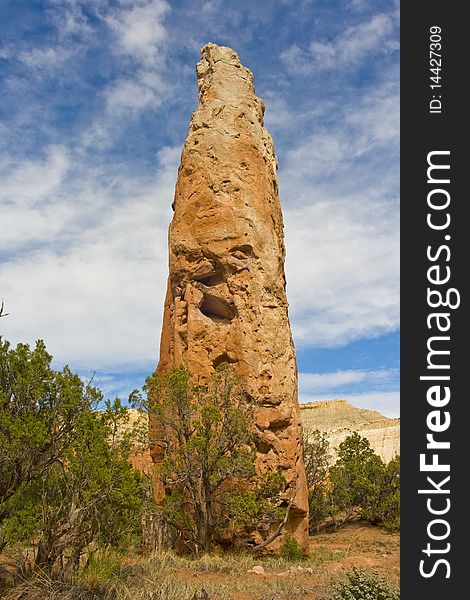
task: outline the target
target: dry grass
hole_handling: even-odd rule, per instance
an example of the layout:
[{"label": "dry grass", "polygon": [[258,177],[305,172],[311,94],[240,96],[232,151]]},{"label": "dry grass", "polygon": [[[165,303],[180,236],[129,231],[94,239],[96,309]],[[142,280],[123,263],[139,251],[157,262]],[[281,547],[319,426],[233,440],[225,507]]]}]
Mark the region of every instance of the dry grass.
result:
[{"label": "dry grass", "polygon": [[[125,557],[111,553],[96,556],[72,581],[59,581],[42,574],[29,578],[24,574],[22,583],[0,597],[4,600],[301,600],[320,600],[330,597],[331,584],[344,578],[354,565],[369,571],[377,571],[393,585],[397,585],[399,537],[374,528],[355,526],[333,533],[312,538],[309,556],[303,561],[293,563],[278,557],[255,557],[245,553],[228,553],[221,555],[179,556],[171,552],[163,552],[147,558],[137,557]],[[250,571],[256,565],[261,565],[265,571],[260,576]]]},{"label": "dry grass", "polygon": [[[175,574],[169,574],[159,579],[149,572],[146,577],[109,581],[106,586],[94,586],[78,581],[66,583],[57,581],[44,577],[36,577],[21,584],[2,597],[5,600],[192,600],[201,597],[216,600],[229,600],[249,598],[259,600],[284,600],[310,597],[306,595],[314,591],[314,586],[298,581],[294,578],[253,581],[243,580],[204,580],[204,582],[189,582]],[[200,596],[203,589],[208,595]]]},{"label": "dry grass", "polygon": [[[22,582],[3,596],[5,600],[191,600],[204,589],[211,600],[229,600],[247,598],[254,600],[284,600],[304,597],[313,589],[311,584],[300,581],[297,573],[287,573],[292,564],[285,560],[270,558],[255,561],[253,557],[240,554],[220,556],[207,555],[196,558],[181,557],[171,553],[163,553],[128,565],[124,560],[117,571],[114,565],[96,563],[92,569],[87,569],[72,581],[59,581],[41,573]],[[247,577],[247,572],[256,564],[263,565],[267,575]],[[314,563],[304,561],[302,569]],[[109,562],[109,557],[102,562]]]}]

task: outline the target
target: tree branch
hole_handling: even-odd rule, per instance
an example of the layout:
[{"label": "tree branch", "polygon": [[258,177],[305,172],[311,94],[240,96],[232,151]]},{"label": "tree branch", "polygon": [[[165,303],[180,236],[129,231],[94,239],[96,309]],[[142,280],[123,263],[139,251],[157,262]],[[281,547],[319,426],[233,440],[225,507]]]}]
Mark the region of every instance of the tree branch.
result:
[{"label": "tree branch", "polygon": [[5,313],[4,310],[4,300],[2,299],[0,307],[0,317],[4,317],[8,315],[9,315],[9,313]]},{"label": "tree branch", "polygon": [[260,551],[277,538],[282,532],[288,520],[289,515],[291,506],[293,501],[292,497],[287,507],[285,517],[276,530],[261,543],[251,548],[250,551],[253,553]]}]

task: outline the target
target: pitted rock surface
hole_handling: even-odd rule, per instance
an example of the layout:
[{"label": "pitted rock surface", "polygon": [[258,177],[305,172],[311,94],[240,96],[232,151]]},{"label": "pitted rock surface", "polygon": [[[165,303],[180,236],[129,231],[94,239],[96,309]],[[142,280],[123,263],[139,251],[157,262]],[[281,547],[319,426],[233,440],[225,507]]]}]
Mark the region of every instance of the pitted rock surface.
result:
[{"label": "pitted rock surface", "polygon": [[[293,497],[287,528],[304,548],[308,537],[307,492],[302,453],[295,352],[290,328],[285,287],[283,224],[276,173],[277,161],[271,136],[263,125],[264,103],[255,95],[252,73],[242,65],[235,50],[209,43],[201,51],[201,59],[197,66],[199,105],[192,117],[182,153],[173,205],[174,215],[169,230],[169,275],[157,372],[161,374],[183,364],[200,384],[205,384],[216,366],[225,361],[233,364],[256,406],[253,427],[257,449],[256,467],[259,474],[280,468],[289,484],[285,499]],[[156,443],[152,450],[153,460],[158,463],[162,458],[163,447]]]}]

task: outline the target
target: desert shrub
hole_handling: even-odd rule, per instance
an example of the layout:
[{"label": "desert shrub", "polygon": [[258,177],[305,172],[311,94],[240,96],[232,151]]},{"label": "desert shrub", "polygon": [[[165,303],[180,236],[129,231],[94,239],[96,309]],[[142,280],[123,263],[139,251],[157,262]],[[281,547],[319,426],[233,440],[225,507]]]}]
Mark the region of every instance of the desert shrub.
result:
[{"label": "desert shrub", "polygon": [[4,540],[11,542],[19,541],[36,547],[35,563],[38,568],[50,572],[59,560],[64,570],[73,571],[78,568],[81,556],[92,543],[102,548],[112,546],[117,550],[138,544],[141,531],[141,519],[146,503],[146,487],[149,483],[138,471],[134,470],[119,449],[109,446],[106,410],[103,414],[89,411],[75,425],[76,436],[59,461],[51,464],[40,479],[35,479],[22,488],[22,493],[11,498],[8,505],[13,515],[3,521]]},{"label": "desert shrub", "polygon": [[330,498],[330,491],[326,483],[308,490],[309,516],[309,532],[312,536],[317,533],[331,512],[329,500]]},{"label": "desert shrub", "polygon": [[251,429],[251,416],[253,408],[239,381],[233,368],[228,363],[223,363],[217,368],[207,387],[194,386],[189,373],[184,368],[177,368],[162,377],[156,375],[147,381],[148,409],[153,422],[153,443],[165,448],[164,458],[159,466],[159,475],[167,493],[159,506],[159,514],[164,521],[180,532],[187,545],[197,550],[210,551],[214,539],[236,529],[254,527],[269,532],[272,523],[282,521],[286,510],[279,507],[281,493],[285,488],[286,482],[280,473],[272,473],[261,481],[257,478],[254,465],[256,450]]},{"label": "desert shrub", "polygon": [[281,557],[290,562],[302,561],[305,557],[304,553],[296,539],[288,532],[284,537],[283,543],[279,553]]},{"label": "desert shrub", "polygon": [[400,528],[400,457],[395,457],[386,465],[370,446],[369,440],[355,432],[346,438],[338,447],[336,463],[330,466],[330,455],[327,434],[317,430],[304,437],[304,457],[307,477],[309,510],[309,532],[314,535],[323,526],[333,523],[338,527],[352,519],[361,518],[373,524],[381,524],[392,531]]},{"label": "desert shrub", "polygon": [[380,490],[384,463],[371,447],[369,441],[356,432],[349,436],[341,443],[337,452],[339,458],[330,470],[330,478],[332,486],[331,497],[334,512],[344,512],[347,519],[356,514],[365,512],[372,517],[373,507]]},{"label": "desert shrub", "polygon": [[49,572],[60,563],[62,571],[75,571],[80,563],[80,557],[91,543],[99,547],[113,546],[117,549],[138,544],[141,531],[141,516],[149,501],[148,480],[132,468],[128,460],[131,444],[126,436],[119,438],[116,433],[120,423],[126,420],[127,412],[118,399],[105,402],[105,410],[97,411],[102,395],[97,389],[85,384],[66,367],[58,372],[51,368],[51,357],[40,340],[33,351],[24,343],[11,350],[8,342],[0,340],[0,444],[2,451],[0,470],[0,549],[10,544],[21,543],[34,548],[36,568]]},{"label": "desert shrub", "polygon": [[328,484],[328,469],[330,457],[329,444],[327,433],[316,430],[304,436],[303,440],[304,460],[307,480],[308,492],[309,514],[309,533],[313,534],[317,532],[321,523],[329,514],[329,502],[330,492]]},{"label": "desert shrub", "polygon": [[65,366],[60,372],[51,368],[52,356],[47,353],[44,342],[39,340],[33,350],[28,345],[19,343],[15,348],[10,348],[10,343],[0,337],[0,446],[2,450],[2,459],[0,465],[0,523],[11,515],[8,503],[14,495],[22,492],[23,488],[31,482],[42,477],[48,468],[59,461],[76,436],[76,425],[83,415],[96,407],[103,395],[93,386],[85,384]]},{"label": "desert shrub", "polygon": [[122,570],[122,564],[123,558],[122,554],[110,548],[104,551],[90,552],[85,565],[83,566],[77,579],[90,586],[97,586],[106,584],[120,575]]},{"label": "desert shrub", "polygon": [[374,524],[382,524],[391,529],[399,529],[400,482],[399,457],[395,458],[386,465],[370,446],[369,440],[355,432],[341,443],[337,452],[338,458],[336,462],[329,470],[330,492],[330,513],[333,517],[340,514],[343,522],[356,517],[360,517]]},{"label": "desert shrub", "polygon": [[353,570],[347,574],[348,580],[339,584],[331,597],[331,600],[399,600],[400,596],[399,591],[391,587],[382,579],[373,573],[371,574],[357,568],[353,568]]},{"label": "desert shrub", "polygon": [[384,471],[382,485],[380,501],[378,505],[378,513],[380,520],[387,529],[394,530],[400,530],[400,456],[395,456],[386,466]]}]

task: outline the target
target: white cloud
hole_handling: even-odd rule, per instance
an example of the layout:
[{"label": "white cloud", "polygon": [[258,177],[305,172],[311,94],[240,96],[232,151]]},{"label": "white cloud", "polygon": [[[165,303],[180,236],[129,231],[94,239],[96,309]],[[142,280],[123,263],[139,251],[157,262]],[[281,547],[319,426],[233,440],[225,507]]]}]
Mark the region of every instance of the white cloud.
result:
[{"label": "white cloud", "polygon": [[117,43],[114,52],[129,57],[135,61],[138,66],[131,76],[128,72],[108,86],[104,92],[108,113],[114,117],[121,117],[126,111],[137,112],[147,109],[154,109],[159,106],[162,101],[163,95],[169,91],[169,86],[162,77],[161,72],[165,64],[165,57],[164,44],[167,38],[167,33],[164,23],[164,18],[170,9],[170,5],[164,0],[139,0],[131,2],[124,0],[120,0],[120,6],[108,12],[103,18],[110,29],[114,32]]},{"label": "white cloud", "polygon": [[391,369],[381,369],[377,370],[338,370],[333,372],[317,373],[309,373],[299,372],[299,389],[305,394],[324,392],[353,384],[362,383],[366,383],[370,386],[382,385],[394,379],[397,375],[397,370]]},{"label": "white cloud", "polygon": [[302,344],[310,346],[332,346],[345,344],[357,338],[373,336],[397,329],[399,317],[399,279],[398,210],[396,206],[374,201],[357,193],[345,201],[328,199],[300,209],[285,211],[287,250],[287,262],[288,296],[291,308],[290,313],[293,324],[294,337]]},{"label": "white cloud", "polygon": [[204,2],[201,9],[203,13],[215,12],[216,11],[220,9],[221,4],[221,0],[206,0],[208,1]]},{"label": "white cloud", "polygon": [[[365,393],[348,395],[342,398],[346,400],[355,407],[378,411],[382,414],[388,417],[393,418],[399,417],[400,413],[400,395],[399,391],[381,392],[383,391],[372,391]],[[331,395],[315,395],[301,394],[299,398],[300,402],[305,403],[329,400],[334,399]]]},{"label": "white cloud", "polygon": [[395,154],[398,147],[399,135],[399,112],[400,108],[398,82],[386,82],[376,88],[361,99],[357,110],[348,110],[345,119],[346,124],[359,130],[363,134],[357,137],[367,138],[371,148],[381,145],[390,153]]},{"label": "white cloud", "polygon": [[[152,179],[115,174],[112,183],[102,180],[89,164],[75,165],[74,171],[63,184],[54,201],[56,208],[68,213],[66,221],[60,213],[50,212],[49,237],[42,230],[43,246],[30,250],[29,245],[39,235],[31,235],[20,220],[11,220],[11,240],[21,236],[22,246],[10,260],[4,260],[0,267],[0,290],[7,301],[10,315],[2,325],[2,333],[12,341],[30,341],[44,337],[52,354],[77,369],[98,369],[148,365],[156,363],[167,272],[167,228],[171,215],[171,205],[180,149],[164,148],[159,152],[159,167]],[[81,190],[75,182],[88,180]]]},{"label": "white cloud", "polygon": [[134,80],[121,80],[116,82],[105,91],[107,105],[108,111],[115,115],[128,111],[138,111],[149,108],[155,108],[160,104],[162,99],[159,94],[158,91],[140,81]]},{"label": "white cloud", "polygon": [[338,346],[362,337],[371,337],[397,329],[399,324],[399,222],[397,169],[398,165],[398,98],[396,85],[386,84],[356,101],[356,106],[346,105],[333,123],[319,124],[313,133],[299,138],[299,142],[288,150],[281,164],[280,187],[284,211],[287,255],[286,268],[291,317],[296,341],[304,346]]},{"label": "white cloud", "polygon": [[55,45],[46,47],[34,46],[20,52],[16,51],[14,56],[25,66],[33,71],[36,76],[54,75],[62,68],[61,76],[64,76],[64,63],[87,48],[93,35],[93,29],[84,13],[79,0],[50,0],[51,6],[47,15],[50,22],[55,25],[56,31]]},{"label": "white cloud", "polygon": [[347,28],[332,41],[312,41],[306,51],[295,44],[281,54],[281,58],[293,73],[309,74],[326,70],[336,70],[346,68],[356,64],[360,64],[364,58],[376,53],[388,53],[398,49],[398,43],[392,33],[397,24],[398,15],[390,13],[383,13],[372,16],[369,20]]},{"label": "white cloud", "polygon": [[71,57],[72,53],[70,50],[60,47],[50,48],[34,48],[28,51],[23,51],[18,55],[18,59],[28,67],[34,69],[38,69],[51,70],[59,66]]},{"label": "white cloud", "polygon": [[362,11],[364,8],[368,7],[368,3],[369,4],[368,0],[350,0],[347,6],[354,10]]},{"label": "white cloud", "polygon": [[[303,122],[303,131],[299,134],[297,143],[291,144],[281,159],[280,179],[286,189],[289,200],[299,196],[299,186],[304,186],[301,190],[302,196],[311,195],[313,190],[326,180],[329,195],[343,189],[353,193],[359,189],[363,190],[372,182],[383,189],[383,175],[388,176],[392,172],[392,180],[386,183],[397,188],[397,176],[394,167],[398,165],[399,137],[399,88],[398,81],[391,81],[372,88],[367,88],[355,97],[353,103],[348,98],[337,104],[335,114],[331,114],[331,102],[325,102],[312,114],[296,116],[297,122]],[[282,100],[277,100],[275,107],[283,106]],[[377,174],[377,167],[382,172]],[[276,108],[275,115],[280,109]]]},{"label": "white cloud", "polygon": [[[91,26],[87,17],[83,11],[82,0],[50,0],[52,4],[56,7],[56,11],[52,14],[57,26],[59,37],[67,37],[73,35],[78,35],[83,36],[92,33],[93,29]],[[94,0],[93,4],[96,9],[103,0]]]},{"label": "white cloud", "polygon": [[170,9],[169,4],[164,0],[138,0],[132,3],[120,0],[121,8],[112,11],[104,18],[107,24],[116,33],[119,51],[132,57],[148,66],[155,67],[159,62],[159,48],[165,40],[167,35],[163,22],[163,18]]},{"label": "white cloud", "polygon": [[8,214],[8,205],[14,205],[20,208],[34,205],[38,201],[48,197],[56,190],[62,182],[70,166],[68,151],[63,145],[52,145],[45,149],[45,159],[35,160],[27,159],[18,164],[6,156],[2,157],[2,185],[0,189],[0,202],[6,204],[7,208],[6,214]]}]

